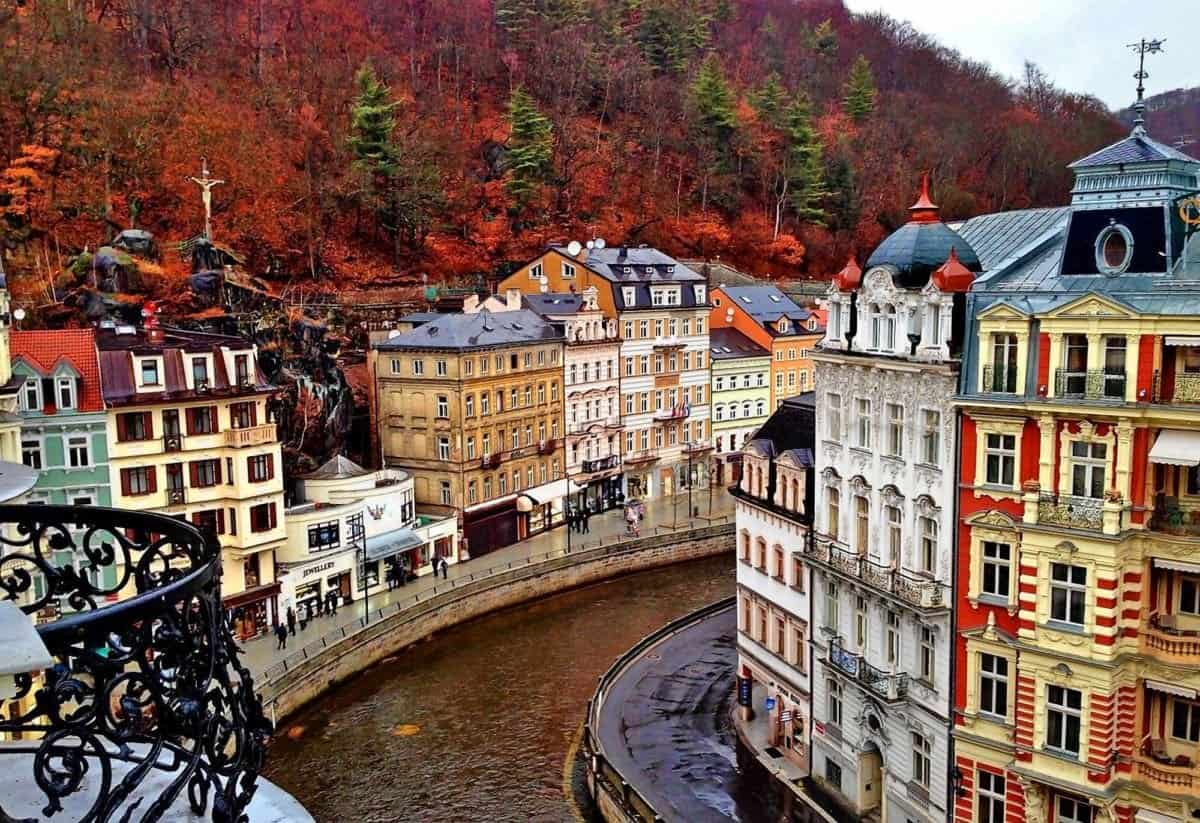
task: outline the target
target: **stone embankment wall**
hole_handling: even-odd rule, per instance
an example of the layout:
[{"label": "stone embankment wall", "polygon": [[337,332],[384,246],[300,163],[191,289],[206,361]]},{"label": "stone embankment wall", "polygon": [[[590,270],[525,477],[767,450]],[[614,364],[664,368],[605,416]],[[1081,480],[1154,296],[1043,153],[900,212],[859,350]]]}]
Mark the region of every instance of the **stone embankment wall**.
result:
[{"label": "stone embankment wall", "polygon": [[260,690],[268,716],[280,721],[335,686],[396,652],[437,632],[489,613],[592,583],[662,566],[716,555],[734,550],[734,525],[729,523],[594,547],[527,564],[519,564],[475,580],[455,581],[452,587],[435,591],[405,607],[396,609],[337,639],[281,672],[269,669]]}]

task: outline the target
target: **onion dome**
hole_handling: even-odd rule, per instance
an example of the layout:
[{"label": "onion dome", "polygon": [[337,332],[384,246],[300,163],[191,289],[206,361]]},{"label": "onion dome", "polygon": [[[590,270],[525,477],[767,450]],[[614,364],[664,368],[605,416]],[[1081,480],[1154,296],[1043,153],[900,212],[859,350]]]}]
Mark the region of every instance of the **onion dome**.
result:
[{"label": "onion dome", "polygon": [[930,280],[942,293],[965,293],[969,290],[974,280],[974,273],[961,263],[957,253],[957,247],[952,247],[949,258],[937,269],[933,273]]},{"label": "onion dome", "polygon": [[862,270],[857,264],[854,256],[852,253],[845,266],[834,276],[833,281],[835,288],[842,292],[848,292],[857,289],[861,284],[862,274]]},{"label": "onion dome", "polygon": [[901,288],[918,289],[925,285],[934,271],[947,262],[954,250],[959,264],[972,273],[983,270],[977,255],[969,243],[940,219],[937,205],[930,200],[927,174],[923,180],[921,194],[910,210],[910,221],[886,238],[873,252],[867,262],[867,270],[879,266],[889,266],[895,269],[894,283]]}]

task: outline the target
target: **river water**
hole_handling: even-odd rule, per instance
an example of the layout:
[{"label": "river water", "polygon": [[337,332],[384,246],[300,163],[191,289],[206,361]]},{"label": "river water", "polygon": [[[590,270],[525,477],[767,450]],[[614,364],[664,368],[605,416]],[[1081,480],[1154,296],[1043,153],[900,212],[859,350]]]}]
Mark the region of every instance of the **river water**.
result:
[{"label": "river water", "polygon": [[671,620],[735,592],[735,572],[732,557],[718,557],[621,578],[492,615],[441,634],[361,674],[296,715],[280,732],[270,751],[266,776],[297,797],[318,821],[454,823],[466,821],[577,821],[591,816],[579,817],[568,759],[599,675],[637,640]]}]

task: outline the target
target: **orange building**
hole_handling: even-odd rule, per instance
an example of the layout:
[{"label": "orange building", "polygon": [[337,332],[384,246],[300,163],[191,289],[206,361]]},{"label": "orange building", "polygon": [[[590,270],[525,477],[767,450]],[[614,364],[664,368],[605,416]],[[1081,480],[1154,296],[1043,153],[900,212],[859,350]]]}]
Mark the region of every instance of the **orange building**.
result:
[{"label": "orange building", "polygon": [[774,285],[756,286],[719,286],[713,290],[710,329],[735,328],[754,342],[771,352],[771,409],[779,406],[785,398],[813,390],[813,373],[811,352],[824,333],[824,327],[814,312],[799,306]]}]

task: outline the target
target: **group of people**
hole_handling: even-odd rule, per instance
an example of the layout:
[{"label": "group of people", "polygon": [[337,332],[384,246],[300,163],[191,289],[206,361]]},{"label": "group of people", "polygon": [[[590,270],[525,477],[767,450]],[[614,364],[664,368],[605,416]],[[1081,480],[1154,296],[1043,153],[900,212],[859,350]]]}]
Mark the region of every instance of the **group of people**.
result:
[{"label": "group of people", "polygon": [[581,507],[570,507],[567,517],[568,528],[572,531],[578,533],[589,533],[589,521],[592,514],[590,505],[585,504]]},{"label": "group of people", "polygon": [[[288,636],[295,636],[298,617],[295,609],[290,606],[286,610],[285,621],[277,621],[273,630],[277,640],[277,650],[286,649]],[[317,614],[336,615],[341,594],[334,588],[326,593],[323,600],[319,599],[315,601],[315,610]],[[405,586],[410,573],[406,564],[402,559],[401,562],[389,568],[387,574],[388,591],[392,590],[396,585]],[[440,570],[443,579],[448,579],[449,562],[444,556],[436,555],[431,559],[432,571],[435,578]],[[309,619],[311,619],[314,606],[309,604]]]}]

